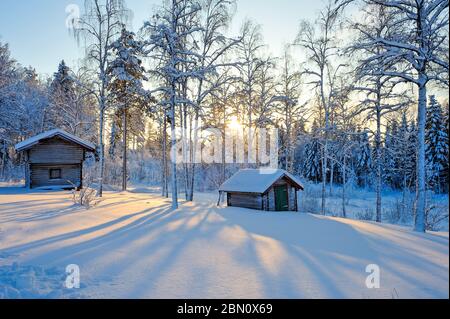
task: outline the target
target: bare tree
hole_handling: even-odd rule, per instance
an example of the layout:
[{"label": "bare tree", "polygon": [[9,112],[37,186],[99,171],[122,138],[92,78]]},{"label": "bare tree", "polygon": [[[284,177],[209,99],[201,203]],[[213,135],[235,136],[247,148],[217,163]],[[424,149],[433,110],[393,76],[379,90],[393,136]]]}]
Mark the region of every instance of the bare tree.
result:
[{"label": "bare tree", "polygon": [[355,109],[354,116],[361,114],[365,115],[368,122],[375,121],[376,127],[374,134],[375,140],[376,192],[376,221],[381,223],[381,210],[382,198],[381,194],[382,186],[382,121],[389,114],[408,106],[408,98],[405,94],[396,92],[395,87],[397,83],[393,77],[383,75],[384,64],[368,65],[365,60],[369,57],[380,56],[384,50],[381,45],[366,46],[365,44],[372,35],[378,38],[394,32],[391,23],[394,17],[393,12],[380,5],[370,4],[363,8],[363,14],[362,22],[351,23],[353,27],[357,32],[357,36],[348,51],[356,56],[360,55],[357,63],[355,76],[356,80],[354,90],[363,94],[362,99]]},{"label": "bare tree", "polygon": [[285,158],[285,169],[290,172],[293,172],[294,156],[294,151],[296,143],[296,139],[299,133],[300,126],[303,119],[303,107],[306,105],[300,105],[299,100],[303,83],[302,82],[302,76],[298,67],[296,67],[290,52],[290,47],[286,46],[280,63],[281,65],[279,78],[274,99],[277,105],[277,112],[280,116],[281,120],[279,125],[283,127],[284,131],[284,136],[282,148],[282,152]]},{"label": "bare tree", "polygon": [[241,36],[242,40],[237,48],[238,59],[240,63],[238,67],[240,76],[240,96],[242,100],[242,122],[247,128],[247,134],[246,134],[248,149],[248,156],[246,160],[248,166],[248,160],[253,161],[256,159],[256,154],[253,154],[251,145],[254,143],[254,132],[256,131],[256,127],[254,127],[254,114],[256,110],[257,96],[257,83],[262,69],[266,62],[261,57],[261,52],[264,46],[261,33],[260,26],[256,25],[253,22],[246,20],[241,29]]},{"label": "bare tree", "polygon": [[[367,0],[371,3],[380,5],[393,12],[394,17],[392,24],[396,29],[393,34],[384,35],[380,37],[376,34],[367,34],[368,38],[364,45],[368,47],[382,46],[384,50],[381,54],[371,56],[364,61],[368,66],[372,66],[374,75],[392,76],[401,80],[398,82],[406,82],[414,84],[418,90],[418,113],[417,117],[418,133],[417,172],[417,182],[415,212],[415,231],[425,232],[426,189],[425,166],[425,130],[427,99],[427,85],[432,81],[443,83],[448,86],[448,78],[449,64],[445,57],[447,56],[445,43],[448,39],[448,12],[449,0]],[[383,68],[379,68],[380,62]]]},{"label": "bare tree", "polygon": [[331,59],[336,57],[338,52],[335,35],[338,27],[338,19],[340,11],[340,6],[336,6],[330,2],[320,14],[319,18],[315,24],[304,20],[301,24],[300,30],[295,43],[303,49],[307,55],[308,63],[303,72],[309,79],[306,83],[311,84],[318,92],[321,107],[324,115],[323,126],[322,169],[322,186],[321,213],[325,215],[326,197],[326,187],[328,166],[329,136],[331,128],[332,99],[334,94],[333,85],[341,65],[334,68],[331,64]]},{"label": "bare tree", "polygon": [[[186,167],[187,187],[187,194],[186,199],[192,202],[194,194],[195,174],[196,164],[194,158],[196,151],[200,116],[204,107],[204,101],[214,94],[224,86],[234,79],[233,75],[226,70],[237,65],[234,61],[229,61],[226,57],[228,52],[240,43],[241,39],[230,39],[223,35],[231,20],[232,8],[236,1],[232,0],[201,0],[201,5],[202,9],[199,13],[199,31],[195,39],[197,56],[199,69],[203,75],[202,77],[194,78],[193,88],[194,114],[194,125],[190,129],[193,134],[193,143],[189,140],[188,155],[191,163],[190,167]],[[185,119],[185,125],[187,125],[187,119]]]},{"label": "bare tree", "polygon": [[[198,32],[199,28],[194,17],[197,15],[201,8],[197,2],[193,0],[172,0],[162,7],[159,14],[155,15],[152,21],[146,22],[143,29],[148,32],[149,36],[146,42],[148,55],[157,63],[156,67],[152,73],[162,80],[162,86],[158,87],[154,91],[163,93],[163,100],[159,102],[167,108],[167,120],[170,124],[171,134],[171,175],[172,209],[178,208],[178,195],[177,174],[176,151],[177,142],[176,127],[176,111],[177,107],[186,103],[193,103],[186,99],[186,96],[182,90],[180,93],[180,84],[192,77],[197,78],[201,77],[202,73],[198,68],[196,62],[197,54],[191,50],[187,45],[188,39]],[[189,25],[185,24],[186,21],[190,21]]]},{"label": "bare tree", "polygon": [[95,73],[96,83],[96,87],[92,92],[96,97],[98,101],[99,115],[99,132],[98,141],[99,145],[98,149],[100,164],[99,175],[99,188],[97,194],[101,198],[103,194],[103,188],[105,157],[104,135],[105,121],[105,112],[108,106],[107,103],[109,78],[107,74],[107,70],[112,58],[112,43],[120,34],[122,27],[130,12],[125,8],[124,0],[85,0],[84,12],[78,22],[78,27],[74,29],[74,35],[78,42],[83,38],[86,51],[86,59],[93,67],[92,71]]}]

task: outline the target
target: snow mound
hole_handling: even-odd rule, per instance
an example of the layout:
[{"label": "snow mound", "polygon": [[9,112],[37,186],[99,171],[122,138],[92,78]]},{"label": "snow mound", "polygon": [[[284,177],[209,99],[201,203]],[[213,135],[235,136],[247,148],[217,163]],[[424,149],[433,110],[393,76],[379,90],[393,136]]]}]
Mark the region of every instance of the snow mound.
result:
[{"label": "snow mound", "polygon": [[82,298],[82,295],[78,293],[76,289],[68,289],[64,286],[66,275],[63,269],[55,267],[45,269],[39,266],[21,265],[14,263],[11,265],[0,266],[0,299],[71,299]]}]

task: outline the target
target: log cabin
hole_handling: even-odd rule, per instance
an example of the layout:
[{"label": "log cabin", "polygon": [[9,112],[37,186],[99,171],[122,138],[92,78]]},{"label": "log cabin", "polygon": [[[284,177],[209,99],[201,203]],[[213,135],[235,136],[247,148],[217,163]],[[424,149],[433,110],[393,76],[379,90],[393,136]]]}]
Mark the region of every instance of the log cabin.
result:
[{"label": "log cabin", "polygon": [[219,187],[219,203],[223,194],[226,193],[227,206],[232,207],[240,207],[266,211],[298,211],[298,191],[305,189],[299,180],[291,174],[284,170],[280,169],[244,169],[239,171]]},{"label": "log cabin", "polygon": [[91,143],[71,134],[59,129],[55,129],[40,134],[19,143],[15,146],[16,152],[23,152],[25,161],[25,183],[27,188],[54,188],[71,189],[75,188],[80,189],[84,186],[82,185],[83,177],[83,163],[86,157],[86,152],[95,152],[95,146]]}]

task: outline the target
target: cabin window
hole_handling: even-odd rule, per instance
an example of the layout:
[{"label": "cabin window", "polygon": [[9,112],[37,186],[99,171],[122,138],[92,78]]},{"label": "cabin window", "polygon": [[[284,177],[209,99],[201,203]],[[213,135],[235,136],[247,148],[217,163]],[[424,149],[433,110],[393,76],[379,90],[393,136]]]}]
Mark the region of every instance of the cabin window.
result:
[{"label": "cabin window", "polygon": [[49,176],[50,180],[55,180],[60,179],[62,178],[61,169],[50,169],[49,172]]}]

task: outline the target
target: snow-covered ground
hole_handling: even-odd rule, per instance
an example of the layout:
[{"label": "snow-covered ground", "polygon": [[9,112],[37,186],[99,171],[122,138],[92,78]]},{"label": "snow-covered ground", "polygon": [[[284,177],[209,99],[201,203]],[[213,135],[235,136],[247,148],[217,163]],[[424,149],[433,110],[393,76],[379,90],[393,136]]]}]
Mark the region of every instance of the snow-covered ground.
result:
[{"label": "snow-covered ground", "polygon": [[[73,204],[70,192],[27,191],[16,187],[2,187],[0,191],[0,297],[71,298],[351,298],[449,298],[449,232],[415,233],[407,227],[298,213],[269,213],[237,208],[215,207],[216,196],[212,194],[199,194],[194,203],[183,203],[178,210],[172,211],[168,200],[160,197],[150,189],[140,188],[130,192],[106,192],[102,201],[89,211]],[[70,264],[79,265],[81,273],[81,288],[75,290],[64,289],[65,267]],[[378,264],[381,272],[380,289],[367,289],[365,267],[370,264]]]}]

